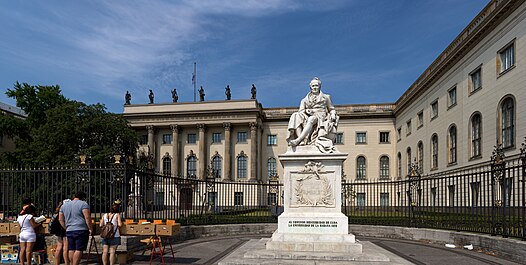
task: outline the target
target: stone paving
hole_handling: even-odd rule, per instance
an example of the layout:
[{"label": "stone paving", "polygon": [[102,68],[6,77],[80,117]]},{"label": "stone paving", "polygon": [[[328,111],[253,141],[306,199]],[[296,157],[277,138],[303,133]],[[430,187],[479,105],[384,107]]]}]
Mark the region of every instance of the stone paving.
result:
[{"label": "stone paving", "polygon": [[[384,250],[397,256],[407,264],[462,264],[472,265],[487,264],[520,264],[508,261],[500,257],[496,257],[486,253],[481,253],[464,249],[451,249],[441,245],[436,245],[415,241],[387,239],[357,237],[358,240],[371,242]],[[165,260],[166,264],[200,264],[198,265],[216,264],[236,249],[240,247],[252,239],[259,239],[271,236],[269,235],[257,235],[253,236],[217,237],[201,238],[187,241],[174,245],[175,255],[175,261],[170,254],[165,254]],[[145,264],[149,264],[149,251],[143,253],[135,253],[135,260],[134,264],[140,265]],[[156,258],[152,264],[160,264],[159,258]],[[359,264],[376,264],[374,263],[356,263]],[[314,264],[322,264],[320,263],[311,263]]]}]

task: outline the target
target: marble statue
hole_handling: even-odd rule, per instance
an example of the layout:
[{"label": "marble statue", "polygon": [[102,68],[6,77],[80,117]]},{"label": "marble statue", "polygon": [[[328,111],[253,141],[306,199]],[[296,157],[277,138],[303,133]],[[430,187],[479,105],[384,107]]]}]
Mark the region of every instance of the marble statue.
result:
[{"label": "marble statue", "polygon": [[201,86],[199,90],[200,101],[202,102],[205,101],[205,95],[203,87]]},{"label": "marble statue", "polygon": [[172,93],[172,102],[176,103],[178,100],[178,96],[176,88],[174,88],[171,93]]},{"label": "marble statue", "polygon": [[227,85],[227,87],[225,89],[226,100],[231,100],[231,91],[229,85]]},{"label": "marble statue", "polygon": [[125,95],[125,105],[130,105],[131,103],[131,95],[128,90]]},{"label": "marble statue", "polygon": [[251,99],[256,99],[256,94],[257,92],[256,88],[254,84],[252,84],[251,93]]},{"label": "marble statue", "polygon": [[323,153],[336,151],[333,145],[333,141],[335,137],[339,118],[333,105],[330,96],[321,92],[321,80],[315,76],[310,82],[310,92],[301,101],[299,110],[291,115],[288,126],[288,135],[287,140],[290,146],[309,145],[315,145]]},{"label": "marble statue", "polygon": [[154,104],[154,94],[152,90],[150,88],[149,93],[149,104]]}]

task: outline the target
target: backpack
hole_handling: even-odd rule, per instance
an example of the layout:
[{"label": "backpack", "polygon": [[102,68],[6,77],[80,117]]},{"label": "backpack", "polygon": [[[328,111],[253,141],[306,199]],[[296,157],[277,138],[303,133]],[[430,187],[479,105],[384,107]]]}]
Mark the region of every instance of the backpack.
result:
[{"label": "backpack", "polygon": [[50,224],[48,227],[48,230],[50,234],[59,236],[63,234],[63,229],[59,221],[58,216],[59,215],[53,215],[51,219]]},{"label": "backpack", "polygon": [[109,221],[104,224],[101,228],[100,237],[106,239],[113,239],[115,235],[116,230],[114,224],[113,226],[112,220],[115,215],[114,213]]}]

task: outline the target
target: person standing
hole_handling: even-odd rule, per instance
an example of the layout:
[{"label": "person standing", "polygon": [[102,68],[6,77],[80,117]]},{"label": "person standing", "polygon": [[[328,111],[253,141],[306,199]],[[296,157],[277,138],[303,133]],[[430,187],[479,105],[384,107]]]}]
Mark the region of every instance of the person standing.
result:
[{"label": "person standing", "polygon": [[[70,265],[68,254],[68,247],[66,235],[66,230],[60,225],[59,218],[59,213],[62,206],[64,202],[70,201],[68,198],[67,200],[61,201],[56,208],[55,212],[51,218],[50,224],[51,228],[51,233],[55,235],[57,240],[57,246],[54,255],[55,264],[61,264],[61,257],[63,257],[66,265]],[[58,222],[58,226],[55,232],[55,222]]]},{"label": "person standing", "polygon": [[74,199],[62,206],[59,213],[59,220],[62,226],[66,231],[66,235],[68,243],[68,250],[69,260],[73,265],[77,265],[80,263],[82,254],[87,248],[89,237],[93,232],[91,224],[92,220],[89,206],[85,200],[87,196],[85,192],[80,191],[75,194]]},{"label": "person standing", "polygon": [[[113,224],[115,231],[114,237],[110,239],[103,238],[102,241],[103,248],[102,259],[103,265],[108,265],[108,260],[110,265],[115,265],[115,253],[117,248],[121,243],[121,239],[119,229],[122,225],[122,222],[120,214],[120,204],[113,203],[109,213],[105,213],[100,224],[102,228],[106,223],[110,222]],[[107,256],[109,252],[109,257]]]},{"label": "person standing", "polygon": [[24,207],[23,214],[16,219],[20,226],[20,233],[19,237],[20,247],[20,254],[19,256],[21,265],[31,264],[33,248],[36,241],[36,233],[34,228],[41,224],[36,223],[33,218],[36,212],[36,207],[30,204]]}]

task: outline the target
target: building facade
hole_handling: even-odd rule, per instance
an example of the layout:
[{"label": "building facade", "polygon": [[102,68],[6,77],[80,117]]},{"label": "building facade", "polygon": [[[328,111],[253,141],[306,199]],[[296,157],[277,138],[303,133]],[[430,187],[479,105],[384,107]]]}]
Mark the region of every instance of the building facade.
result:
[{"label": "building facade", "polygon": [[[501,144],[507,156],[517,155],[523,138],[526,134],[525,108],[522,102],[526,102],[526,71],[524,58],[526,53],[526,5],[524,0],[499,1],[494,0],[489,3],[395,103],[335,106],[340,117],[336,143],[338,150],[349,154],[344,166],[344,177],[351,180],[375,180],[404,178],[408,174],[410,163],[417,163],[422,174],[430,174],[477,164],[488,160],[495,145]],[[287,146],[286,140],[288,119],[297,108],[264,108],[256,99],[180,103],[144,104],[125,104],[123,115],[139,133],[139,152],[153,156],[155,170],[166,175],[203,179],[210,175],[225,181],[244,181],[265,182],[275,176],[279,178],[283,172],[278,156],[286,152]]]}]

